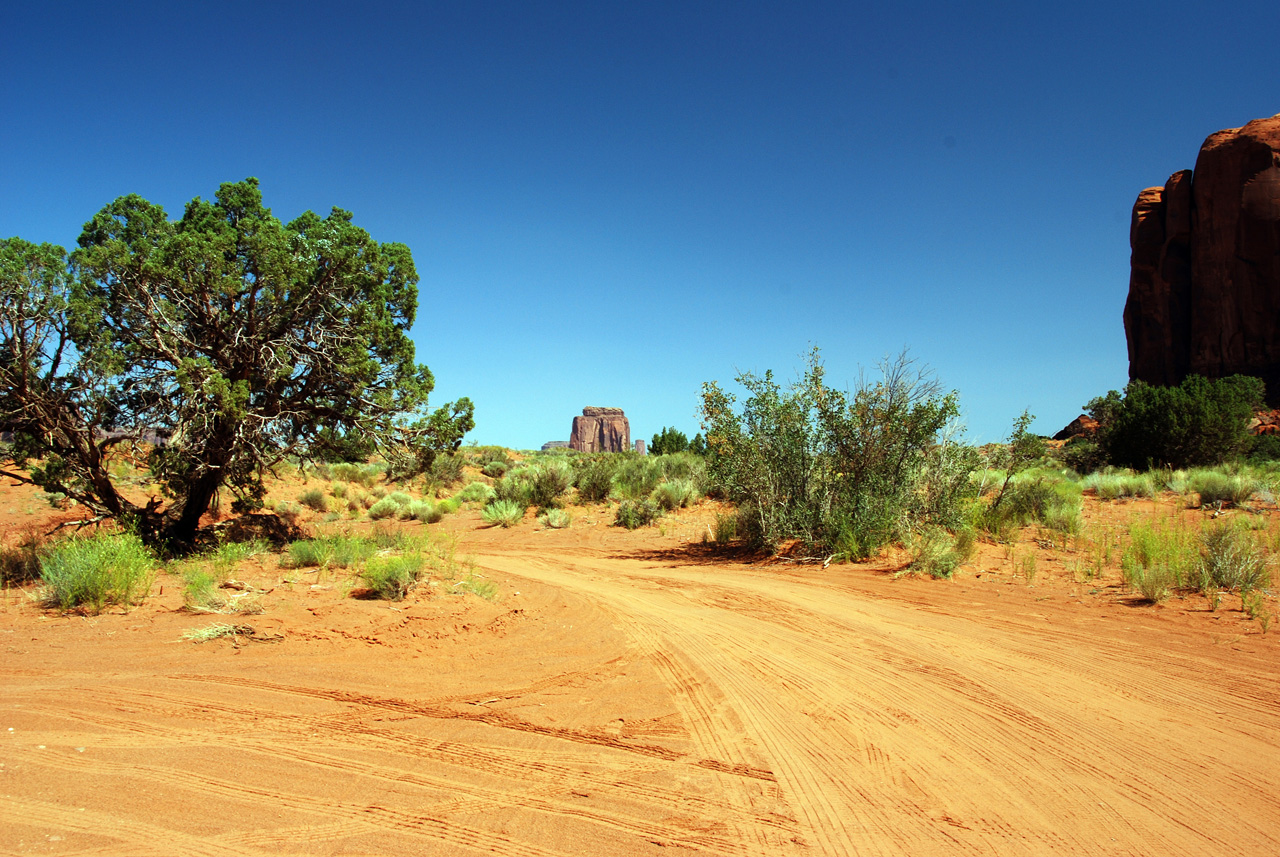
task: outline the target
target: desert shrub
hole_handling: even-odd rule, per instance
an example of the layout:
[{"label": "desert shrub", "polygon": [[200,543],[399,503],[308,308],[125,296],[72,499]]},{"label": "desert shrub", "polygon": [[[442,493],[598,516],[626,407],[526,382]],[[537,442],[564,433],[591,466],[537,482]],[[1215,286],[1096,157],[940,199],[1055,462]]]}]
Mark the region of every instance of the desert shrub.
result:
[{"label": "desert shrub", "polygon": [[349,483],[342,481],[338,481],[331,484],[330,489],[330,495],[338,499],[345,499],[349,492]]},{"label": "desert shrub", "polygon": [[323,540],[327,549],[327,563],[330,567],[341,568],[348,568],[357,567],[366,560],[377,552],[377,546],[369,539],[361,536],[345,535],[334,535]]},{"label": "desert shrub", "polygon": [[40,564],[37,552],[38,538],[33,531],[21,544],[0,546],[0,586],[19,586],[38,579],[40,572]]},{"label": "desert shrub", "polygon": [[1260,434],[1250,438],[1245,447],[1245,455],[1248,461],[1253,464],[1264,464],[1270,462],[1280,461],[1280,434]]},{"label": "desert shrub", "polygon": [[371,520],[381,520],[395,516],[398,512],[401,506],[393,497],[388,496],[379,500],[368,509],[368,515]]},{"label": "desert shrub", "polygon": [[912,560],[906,570],[914,574],[926,574],[935,578],[949,578],[955,570],[966,558],[956,547],[956,539],[942,527],[927,527],[915,537],[911,546]]},{"label": "desert shrub", "polygon": [[507,472],[510,466],[506,461],[491,461],[483,465],[482,471],[485,475],[495,479],[503,477]]},{"label": "desert shrub", "polygon": [[401,508],[399,516],[402,520],[417,520],[423,523],[435,523],[443,519],[445,512],[439,505],[426,501],[415,501]]},{"label": "desert shrub", "polygon": [[726,544],[734,540],[737,536],[738,517],[736,513],[716,513],[713,531],[713,538],[716,544]]},{"label": "desert shrub", "polygon": [[436,506],[441,515],[454,514],[460,507],[460,502],[455,498],[447,498],[437,503]]},{"label": "desert shrub", "polygon": [[1201,560],[1199,571],[1198,589],[1203,590],[1213,589],[1236,590],[1243,592],[1265,588],[1270,584],[1270,573],[1265,555],[1261,547],[1252,535],[1242,527],[1226,523],[1206,527],[1201,537]]},{"label": "desert shrub", "polygon": [[698,497],[705,495],[709,482],[705,458],[690,452],[682,452],[665,455],[654,459],[653,464],[660,468],[663,478],[669,481],[682,480],[691,482]]},{"label": "desert shrub", "polygon": [[737,380],[750,394],[738,412],[735,399],[713,383],[703,385],[702,418],[708,429],[708,471],[740,507],[758,519],[741,533],[771,549],[785,539],[799,539],[809,551],[858,558],[868,556],[915,527],[932,523],[933,512],[921,505],[921,497],[933,470],[927,464],[945,440],[942,433],[958,413],[956,393],[944,393],[930,374],[915,370],[905,355],[881,365],[881,379],[861,382],[851,396],[825,385],[823,368],[815,351],[802,378],[784,390],[771,376],[740,375]]},{"label": "desert shrub", "polygon": [[327,539],[306,539],[290,543],[287,556],[282,559],[282,565],[295,568],[318,567],[324,567],[328,565],[333,556],[333,543]]},{"label": "desert shrub", "polygon": [[598,503],[608,498],[613,488],[613,477],[624,457],[614,454],[602,454],[578,459],[581,463],[577,468],[575,479],[579,501],[590,503]]},{"label": "desert shrub", "polygon": [[683,479],[677,479],[660,483],[653,491],[652,498],[659,508],[665,511],[672,511],[687,506],[692,502],[696,502],[697,494],[695,486],[691,480]]},{"label": "desert shrub", "polygon": [[1157,602],[1164,600],[1172,589],[1188,585],[1194,578],[1199,561],[1196,536],[1191,532],[1164,524],[1138,524],[1130,529],[1130,542],[1121,559],[1122,576],[1125,583],[1140,593],[1146,600]]},{"label": "desert shrub", "polygon": [[495,496],[495,492],[493,488],[482,482],[477,481],[466,484],[462,490],[455,494],[453,499],[463,502],[473,502],[486,503]]},{"label": "desert shrub", "polygon": [[640,500],[648,497],[664,477],[663,466],[657,457],[622,454],[613,474],[613,494],[622,499]]},{"label": "desert shrub", "polygon": [[523,509],[533,505],[533,486],[532,465],[525,465],[518,469],[510,471],[507,475],[494,483],[495,499],[502,501],[507,501],[517,504]]},{"label": "desert shrub", "polygon": [[463,477],[463,468],[466,460],[463,455],[457,453],[437,455],[430,468],[430,475],[435,482],[447,487],[451,487],[459,483]]},{"label": "desert shrub", "polygon": [[399,506],[404,506],[412,502],[413,500],[412,496],[407,493],[400,491],[396,491],[389,494],[384,498],[393,501]]},{"label": "desert shrub", "polygon": [[141,599],[149,589],[154,577],[155,561],[153,555],[132,532],[70,539],[56,544],[40,558],[40,576],[48,588],[49,600],[64,610],[85,605],[96,613],[109,604],[129,605]]},{"label": "desert shrub", "polygon": [[327,499],[323,490],[318,488],[313,488],[304,492],[298,497],[298,501],[301,505],[322,513],[328,511],[328,504]]},{"label": "desert shrub", "polygon": [[275,506],[273,510],[276,515],[291,524],[295,523],[302,513],[302,506],[297,503],[286,501],[280,501]]},{"label": "desert shrub", "polygon": [[624,527],[630,530],[650,525],[661,516],[661,511],[653,501],[646,499],[641,500],[623,500],[616,511],[614,525]]},{"label": "desert shrub", "polygon": [[1113,500],[1131,497],[1143,497],[1150,498],[1155,496],[1157,489],[1156,478],[1151,474],[1138,474],[1120,471],[1099,471],[1084,477],[1080,484],[1086,490],[1093,490],[1098,498],[1104,500]]},{"label": "desert shrub", "polygon": [[1082,437],[1069,438],[1056,455],[1064,464],[1080,474],[1086,474],[1096,471],[1106,465],[1107,461],[1105,451],[1093,440]]},{"label": "desert shrub", "polygon": [[1200,469],[1191,471],[1187,477],[1187,486],[1189,490],[1198,494],[1200,505],[1208,505],[1230,503],[1237,505],[1244,505],[1260,487],[1257,480],[1245,474],[1229,474],[1215,470]]},{"label": "desert shrub", "polygon": [[1092,417],[1100,422],[1096,440],[1110,464],[1142,470],[1158,465],[1173,468],[1216,465],[1240,455],[1248,446],[1247,424],[1263,401],[1264,385],[1260,379],[1239,375],[1213,380],[1192,374],[1175,387],[1152,386],[1136,379],[1127,385],[1123,394],[1113,391],[1090,402],[1086,407]]},{"label": "desert shrub", "polygon": [[382,470],[378,465],[347,463],[340,463],[329,466],[332,479],[359,484],[366,488],[371,488],[381,474]]},{"label": "desert shrub", "polygon": [[497,499],[492,502],[481,511],[481,516],[484,522],[493,525],[497,525],[507,528],[517,525],[523,519],[525,507],[514,501]]},{"label": "desert shrub", "polygon": [[546,461],[536,467],[533,476],[533,490],[531,496],[531,504],[543,509],[549,509],[558,506],[562,497],[573,484],[573,469],[567,461],[559,459]]},{"label": "desert shrub", "polygon": [[545,513],[538,517],[538,522],[542,524],[545,528],[556,529],[567,528],[571,522],[571,516],[569,512],[563,509],[550,509]]},{"label": "desert shrub", "polygon": [[374,557],[368,561],[359,576],[368,588],[380,598],[397,601],[404,599],[420,579],[425,563],[424,558],[419,552],[398,556]]},{"label": "desert shrub", "polygon": [[1004,501],[998,504],[994,503],[982,510],[979,519],[983,528],[1003,539],[1007,538],[1013,528],[1036,523],[1066,533],[1078,533],[1082,524],[1082,502],[1080,485],[1055,476],[1036,475],[1012,482],[996,499]]}]

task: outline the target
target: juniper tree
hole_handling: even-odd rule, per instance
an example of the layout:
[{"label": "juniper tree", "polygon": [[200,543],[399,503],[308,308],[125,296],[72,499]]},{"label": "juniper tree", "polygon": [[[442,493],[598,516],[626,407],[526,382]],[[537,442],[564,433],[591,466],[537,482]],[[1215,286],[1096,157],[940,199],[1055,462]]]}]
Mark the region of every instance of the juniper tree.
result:
[{"label": "juniper tree", "polygon": [[[256,178],[222,185],[212,201],[194,198],[177,221],[137,194],[121,197],[98,212],[85,226],[74,251],[15,238],[0,241],[0,421],[13,436],[13,465],[3,475],[67,495],[101,516],[128,519],[147,540],[191,543],[200,519],[220,490],[230,490],[237,511],[261,506],[266,471],[287,456],[304,456],[336,431],[360,434],[421,464],[441,448],[455,448],[473,424],[471,402],[462,398],[429,414],[426,401],[435,381],[426,366],[415,363],[409,332],[418,306],[417,275],[408,246],[375,241],[338,207],[323,218],[309,211],[285,225],[264,206]],[[114,456],[144,453],[162,493],[139,503],[122,492],[109,467]]]}]

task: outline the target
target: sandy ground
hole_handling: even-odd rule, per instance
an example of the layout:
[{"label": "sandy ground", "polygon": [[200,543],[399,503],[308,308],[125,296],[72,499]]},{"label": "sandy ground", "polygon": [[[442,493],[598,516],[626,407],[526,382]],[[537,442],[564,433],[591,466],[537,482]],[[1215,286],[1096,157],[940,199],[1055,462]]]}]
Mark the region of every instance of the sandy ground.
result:
[{"label": "sandy ground", "polygon": [[[990,545],[952,581],[894,578],[895,560],[826,568],[719,556],[698,543],[709,509],[633,534],[608,526],[604,512],[581,512],[567,531],[484,529],[470,510],[430,529],[452,531],[499,596],[488,602],[438,581],[397,604],[346,597],[342,580],[324,573],[284,573],[270,557],[249,561],[237,576],[265,590],[263,615],[213,618],[183,611],[179,580],[162,574],[145,604],[92,617],[43,611],[22,591],[6,592],[0,615],[0,853],[124,855],[450,855],[837,854],[1276,855],[1280,847],[1280,644],[1243,616],[1233,596],[1213,613],[1196,597],[1139,605],[1109,580],[1075,580],[1059,555],[1024,535],[1021,550],[1040,553],[1039,573],[1029,582],[1005,549]],[[254,635],[193,644],[180,635],[215,620],[250,624]],[[1141,503],[1111,512],[1091,503],[1091,515],[1134,515]],[[20,504],[0,526],[20,526]]]}]

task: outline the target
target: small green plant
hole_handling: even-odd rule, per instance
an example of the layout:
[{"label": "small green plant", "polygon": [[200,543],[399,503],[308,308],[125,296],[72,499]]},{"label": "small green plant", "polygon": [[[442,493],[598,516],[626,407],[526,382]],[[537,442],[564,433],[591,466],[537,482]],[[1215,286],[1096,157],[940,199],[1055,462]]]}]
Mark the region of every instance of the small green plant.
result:
[{"label": "small green plant", "polygon": [[484,464],[482,471],[485,475],[495,479],[502,478],[506,473],[510,467],[509,462],[502,460],[494,460]]},{"label": "small green plant", "polygon": [[655,503],[647,499],[642,500],[625,500],[620,503],[615,515],[614,526],[621,526],[631,530],[651,524],[661,516],[661,511]]},{"label": "small green plant", "polygon": [[496,600],[498,593],[497,587],[493,582],[486,580],[481,576],[472,571],[462,580],[452,585],[449,589],[455,593],[470,592],[485,600],[490,601]]},{"label": "small green plant", "polygon": [[331,496],[338,499],[345,499],[349,492],[349,485],[347,482],[339,481],[331,484],[330,489]]},{"label": "small green plant", "polygon": [[492,525],[497,525],[507,528],[517,525],[524,517],[524,507],[512,500],[495,500],[482,510],[481,516],[485,523]]},{"label": "small green plant", "polygon": [[561,509],[550,509],[537,519],[545,528],[554,529],[558,529],[567,528],[571,522],[571,516],[568,511]]},{"label": "small green plant", "polygon": [[56,544],[40,559],[41,577],[48,588],[48,600],[65,610],[81,605],[99,613],[107,604],[134,604],[149,591],[154,575],[155,565],[154,556],[132,532],[70,539]]},{"label": "small green plant", "polygon": [[1028,554],[1022,558],[1021,565],[1021,571],[1025,581],[1029,584],[1033,584],[1037,573],[1037,560],[1035,554]]}]

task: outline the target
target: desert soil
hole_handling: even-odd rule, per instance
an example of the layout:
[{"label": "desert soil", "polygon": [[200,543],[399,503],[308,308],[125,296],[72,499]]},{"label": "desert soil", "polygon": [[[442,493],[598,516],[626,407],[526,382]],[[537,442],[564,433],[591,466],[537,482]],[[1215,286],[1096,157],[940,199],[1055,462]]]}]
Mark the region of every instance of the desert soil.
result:
[{"label": "desert soil", "polygon": [[[439,579],[398,604],[347,597],[343,579],[325,572],[282,571],[271,557],[251,559],[237,576],[263,591],[261,616],[200,616],[183,610],[180,580],[162,574],[145,604],[90,617],[44,610],[20,590],[5,592],[0,623],[0,852],[111,855],[630,855],[688,853],[735,855],[1276,855],[1280,850],[1280,648],[1228,595],[1216,612],[1194,596],[1151,606],[1129,598],[1112,579],[1085,580],[1067,571],[1071,557],[1024,534],[1019,549],[1040,557],[1033,580],[1003,547],[988,545],[953,581],[895,578],[896,560],[826,567],[716,554],[698,542],[712,511],[703,508],[634,534],[608,526],[608,513],[580,510],[568,531],[482,529],[475,511],[464,511],[429,529],[450,532],[499,595],[488,602]],[[253,631],[197,645],[180,637],[215,620],[251,626]],[[1091,504],[1091,517],[1136,515],[1143,505]],[[18,499],[0,525],[12,533],[33,520]]]}]

